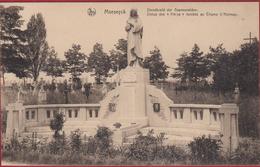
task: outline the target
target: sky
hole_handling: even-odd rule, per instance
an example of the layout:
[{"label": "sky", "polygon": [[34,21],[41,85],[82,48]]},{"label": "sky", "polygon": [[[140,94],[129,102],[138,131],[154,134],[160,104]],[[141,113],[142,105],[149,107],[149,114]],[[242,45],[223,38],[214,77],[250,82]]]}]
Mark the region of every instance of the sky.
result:
[{"label": "sky", "polygon": [[[82,51],[88,55],[92,51],[94,43],[98,42],[102,44],[105,51],[109,53],[109,50],[113,49],[119,38],[126,38],[126,33],[124,29],[127,20],[129,16],[129,9],[136,8],[143,23],[144,28],[143,43],[143,51],[144,57],[149,55],[149,53],[156,45],[160,50],[166,64],[173,68],[176,67],[176,59],[184,52],[190,52],[195,42],[199,46],[204,53],[208,52],[210,46],[215,47],[222,42],[225,48],[229,51],[237,50],[241,44],[247,42],[243,39],[248,37],[250,32],[255,36],[259,37],[259,6],[257,2],[199,2],[187,3],[181,2],[119,3],[114,2],[112,3],[10,3],[1,4],[5,6],[16,5],[23,6],[24,10],[20,13],[25,21],[25,25],[33,14],[42,13],[45,21],[47,32],[47,40],[50,46],[53,46],[61,59],[64,59],[64,52],[71,48],[73,43],[82,45]],[[180,16],[154,16],[148,15],[149,11],[156,8],[161,9],[171,9],[175,12],[175,9],[192,9],[197,10],[192,13],[204,13],[206,16],[187,16],[186,14],[191,12],[179,12],[184,14]],[[103,11],[107,10],[125,10],[126,14],[107,14]],[[88,8],[95,8],[96,12],[96,16],[89,16],[87,12]],[[225,16],[219,16],[219,13],[228,13],[233,15]],[[217,16],[207,16],[207,13],[217,13]]]}]

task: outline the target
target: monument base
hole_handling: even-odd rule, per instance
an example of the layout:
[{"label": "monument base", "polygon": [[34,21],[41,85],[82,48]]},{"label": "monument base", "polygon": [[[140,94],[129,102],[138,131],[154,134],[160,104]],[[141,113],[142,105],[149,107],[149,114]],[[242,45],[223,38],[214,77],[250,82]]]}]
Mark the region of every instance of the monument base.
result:
[{"label": "monument base", "polygon": [[[165,94],[162,90],[150,85],[149,70],[138,66],[136,67],[128,67],[117,74],[120,79],[120,84],[113,90],[107,93],[100,106],[100,122],[102,122],[102,125],[110,128],[115,130],[115,140],[117,144],[121,144],[126,139],[131,136],[135,136],[137,132],[143,128],[151,126],[160,126],[167,127],[166,123],[170,113],[170,107],[173,103]],[[158,113],[154,111],[154,107],[155,103],[159,105],[159,109]],[[115,127],[120,123],[120,129]]]},{"label": "monument base", "polygon": [[118,75],[120,79],[120,85],[110,92],[109,92],[101,103],[100,113],[102,122],[109,127],[115,123],[120,123],[124,127],[126,127],[137,124],[148,125],[148,120],[146,112],[146,86],[149,82],[149,70],[141,68],[142,67],[128,67],[125,69],[120,71]]}]

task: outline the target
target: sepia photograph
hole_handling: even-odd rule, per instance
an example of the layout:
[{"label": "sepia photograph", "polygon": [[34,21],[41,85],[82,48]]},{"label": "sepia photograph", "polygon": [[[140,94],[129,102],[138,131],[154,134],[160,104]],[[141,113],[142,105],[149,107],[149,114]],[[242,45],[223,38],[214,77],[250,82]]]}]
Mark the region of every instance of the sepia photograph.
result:
[{"label": "sepia photograph", "polygon": [[115,165],[126,166],[147,165],[260,165],[260,126],[259,93],[259,2],[38,2],[0,2],[0,53],[1,165],[9,166],[18,165],[28,166],[35,165],[65,165],[94,166]]}]

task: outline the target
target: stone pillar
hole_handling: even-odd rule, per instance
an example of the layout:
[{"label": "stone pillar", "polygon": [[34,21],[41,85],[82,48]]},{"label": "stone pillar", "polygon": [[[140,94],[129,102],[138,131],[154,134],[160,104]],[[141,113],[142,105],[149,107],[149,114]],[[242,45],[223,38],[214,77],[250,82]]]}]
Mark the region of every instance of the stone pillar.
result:
[{"label": "stone pillar", "polygon": [[37,117],[36,117],[39,124],[41,125],[45,125],[47,121],[46,118],[47,120],[47,115],[46,117],[47,113],[46,115],[47,110],[51,110],[47,108],[39,108],[34,110],[36,110]]},{"label": "stone pillar", "polygon": [[123,72],[123,74],[121,78],[121,83],[119,87],[118,88],[120,93],[119,94],[119,98],[117,103],[118,107],[116,112],[119,112],[120,117],[118,121],[122,121],[121,123],[123,122],[132,124],[133,123],[142,123],[146,124],[148,123],[146,107],[146,84],[148,84],[149,80],[149,71],[140,67],[127,67]]},{"label": "stone pillar", "polygon": [[203,110],[202,108],[203,114],[203,123],[209,125],[210,125],[211,121],[210,115],[211,117],[210,113],[210,109],[208,108],[204,108]]},{"label": "stone pillar", "polygon": [[224,130],[224,113],[220,113],[219,119],[220,123],[220,129],[222,133]]},{"label": "stone pillar", "polygon": [[238,140],[239,136],[238,127],[238,115],[239,109],[237,105],[235,104],[228,103],[226,104],[222,104],[220,110],[220,114],[222,114],[221,123],[223,138],[222,136],[223,147],[225,150],[231,152],[235,150],[238,146]]},{"label": "stone pillar", "polygon": [[8,138],[12,137],[13,132],[19,134],[24,131],[24,127],[25,121],[24,112],[25,114],[24,109],[25,109],[22,103],[11,103],[6,107],[7,113],[7,122],[6,133],[6,137]]},{"label": "stone pillar", "polygon": [[184,108],[183,110],[184,114],[183,112],[183,118],[185,123],[191,123],[191,109],[189,108]]},{"label": "stone pillar", "polygon": [[87,112],[86,114],[86,108],[81,107],[80,109],[79,107],[78,116],[80,121],[85,121],[86,120],[86,116]]}]

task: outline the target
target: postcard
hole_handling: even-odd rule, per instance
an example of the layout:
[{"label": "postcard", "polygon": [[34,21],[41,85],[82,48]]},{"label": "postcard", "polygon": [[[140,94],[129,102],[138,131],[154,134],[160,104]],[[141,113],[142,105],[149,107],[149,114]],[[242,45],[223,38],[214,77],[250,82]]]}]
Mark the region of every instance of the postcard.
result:
[{"label": "postcard", "polygon": [[0,2],[1,82],[1,123],[2,165],[96,165],[237,165],[260,165],[260,159],[259,66],[259,2],[38,2],[34,2]]}]

